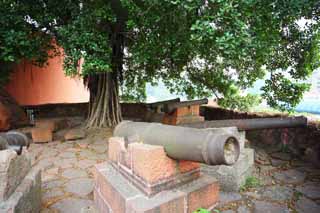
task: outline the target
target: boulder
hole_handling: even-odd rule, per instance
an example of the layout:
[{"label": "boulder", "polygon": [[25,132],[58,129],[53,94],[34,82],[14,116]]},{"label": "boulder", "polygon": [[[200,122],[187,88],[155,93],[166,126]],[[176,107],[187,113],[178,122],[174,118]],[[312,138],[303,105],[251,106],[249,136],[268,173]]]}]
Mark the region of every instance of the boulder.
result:
[{"label": "boulder", "polygon": [[25,112],[24,111],[18,104],[7,92],[2,89],[0,89],[0,131],[6,131],[10,129],[19,127],[24,126],[29,124],[29,122]]}]

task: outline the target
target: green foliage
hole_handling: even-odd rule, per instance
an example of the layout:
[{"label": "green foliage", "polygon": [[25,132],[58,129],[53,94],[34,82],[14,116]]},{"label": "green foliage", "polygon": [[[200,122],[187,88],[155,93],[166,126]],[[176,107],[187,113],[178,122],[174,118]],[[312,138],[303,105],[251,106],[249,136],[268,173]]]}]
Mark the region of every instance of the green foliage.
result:
[{"label": "green foliage", "polygon": [[206,209],[200,208],[198,209],[194,212],[192,213],[210,213],[210,211]]},{"label": "green foliage", "polygon": [[241,186],[240,190],[243,191],[245,191],[252,188],[260,187],[262,185],[259,179],[253,176],[251,176],[247,178],[243,186]]},{"label": "green foliage", "polygon": [[[244,110],[250,105],[258,103],[257,97],[250,95],[244,96],[240,93],[253,85],[256,80],[269,76],[263,89],[262,97],[266,99],[270,106],[283,110],[289,110],[298,104],[309,85],[300,81],[306,79],[320,64],[319,0],[266,1],[262,0],[241,0],[237,1],[221,0],[198,1],[162,0],[143,1],[139,0],[114,0],[110,1],[96,0],[92,1],[80,0],[43,1],[35,0],[21,1],[2,0],[0,9],[2,17],[0,25],[0,62],[17,62],[24,58],[43,63],[48,56],[46,51],[51,48],[49,40],[53,37],[64,49],[65,58],[64,63],[66,74],[71,75],[79,73],[85,77],[103,72],[114,72],[120,84],[121,93],[123,100],[145,100],[145,83],[157,83],[161,78],[170,90],[176,93],[186,94],[189,99],[216,96],[222,106]],[[83,59],[82,71],[79,70],[80,59]],[[31,17],[32,22],[26,22],[24,17]],[[116,48],[115,44],[120,44],[120,49]]]},{"label": "green foliage", "polygon": [[37,5],[33,5],[31,0],[28,5],[21,1],[15,1],[1,0],[0,7],[0,13],[1,17],[0,22],[0,87],[4,85],[7,81],[10,73],[15,65],[25,59],[31,61],[35,64],[41,66],[45,64],[49,56],[48,50],[53,49],[53,46],[51,42],[52,37],[42,29],[43,26],[34,22],[33,18],[35,14],[41,14],[43,15],[39,20],[44,22],[44,15]]}]

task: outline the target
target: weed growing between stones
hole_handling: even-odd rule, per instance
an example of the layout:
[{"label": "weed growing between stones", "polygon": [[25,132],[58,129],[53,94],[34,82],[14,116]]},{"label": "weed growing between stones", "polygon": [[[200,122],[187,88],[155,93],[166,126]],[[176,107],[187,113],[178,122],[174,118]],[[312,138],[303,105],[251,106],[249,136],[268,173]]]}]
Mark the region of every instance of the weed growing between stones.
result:
[{"label": "weed growing between stones", "polygon": [[262,186],[261,181],[257,178],[253,176],[251,176],[247,178],[244,184],[244,186],[243,184],[240,188],[240,191],[246,191],[252,188],[254,188]]},{"label": "weed growing between stones", "polygon": [[[200,208],[194,212],[192,213],[210,213],[210,211],[206,209]],[[221,213],[219,211],[216,213]],[[216,212],[215,210],[214,212]]]}]

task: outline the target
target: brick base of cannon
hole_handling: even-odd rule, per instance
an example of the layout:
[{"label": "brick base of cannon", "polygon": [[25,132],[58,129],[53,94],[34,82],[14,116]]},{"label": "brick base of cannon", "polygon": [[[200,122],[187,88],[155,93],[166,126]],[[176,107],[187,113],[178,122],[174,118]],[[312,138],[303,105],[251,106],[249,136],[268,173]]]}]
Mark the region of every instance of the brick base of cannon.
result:
[{"label": "brick base of cannon", "polygon": [[7,213],[33,213],[40,212],[41,204],[41,174],[40,170],[36,169],[31,169],[31,162],[26,150],[25,149],[21,155],[17,155],[15,151],[11,150],[2,150],[0,153],[0,212]]},{"label": "brick base of cannon", "polygon": [[188,212],[192,213],[199,208],[212,208],[218,202],[219,188],[217,180],[215,178],[200,174],[200,166],[198,163],[186,161],[177,161],[168,157],[164,151],[163,147],[139,143],[131,143],[126,146],[125,141],[121,138],[114,137],[109,139],[109,161],[95,166],[95,177],[94,200],[99,212],[142,212],[184,213]]}]

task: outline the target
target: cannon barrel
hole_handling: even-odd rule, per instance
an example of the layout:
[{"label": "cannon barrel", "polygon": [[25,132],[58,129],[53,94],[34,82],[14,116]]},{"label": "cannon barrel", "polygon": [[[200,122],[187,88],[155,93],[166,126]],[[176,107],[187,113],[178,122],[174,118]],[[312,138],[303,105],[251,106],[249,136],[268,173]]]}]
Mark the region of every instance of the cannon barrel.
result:
[{"label": "cannon barrel", "polygon": [[206,99],[195,100],[191,101],[178,102],[168,103],[164,105],[164,112],[168,113],[172,113],[175,110],[180,107],[185,107],[189,106],[198,105],[206,104],[208,103],[208,99],[204,98]]},{"label": "cannon barrel", "polygon": [[25,134],[19,132],[13,131],[11,131],[0,135],[0,150],[9,149],[11,149],[17,152],[18,155],[20,155],[24,146],[29,147],[30,143],[29,139],[28,138]]},{"label": "cannon barrel", "polygon": [[155,108],[159,106],[159,105],[163,105],[171,103],[175,103],[180,102],[180,98],[177,98],[173,99],[162,101],[152,103],[146,104],[151,108]]},{"label": "cannon barrel", "polygon": [[182,126],[202,129],[205,128],[212,128],[229,127],[233,126],[238,128],[238,130],[256,130],[260,129],[281,128],[285,128],[302,127],[307,125],[307,118],[306,118],[302,116],[297,116],[299,117],[291,117],[269,118],[247,119],[225,120],[219,120],[200,122],[202,123],[183,124],[179,125]]},{"label": "cannon barrel", "polygon": [[158,123],[150,123],[140,122],[124,121],[117,125],[114,131],[114,136],[123,137],[127,139],[131,137],[136,137],[139,141],[147,144],[163,146],[168,156],[177,160],[186,160],[199,162],[208,164],[209,165],[219,165],[223,164],[227,165],[231,165],[238,160],[240,152],[239,142],[235,136],[223,129],[218,130],[216,129],[199,129],[166,125]]}]

